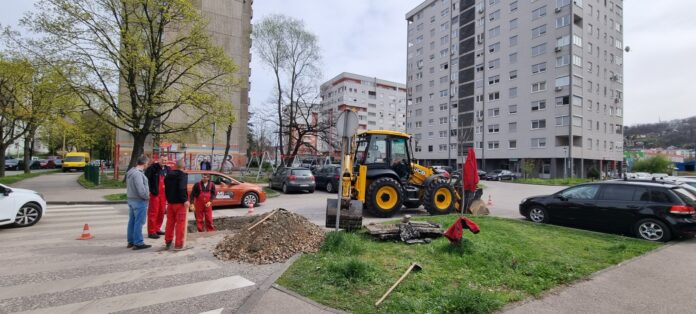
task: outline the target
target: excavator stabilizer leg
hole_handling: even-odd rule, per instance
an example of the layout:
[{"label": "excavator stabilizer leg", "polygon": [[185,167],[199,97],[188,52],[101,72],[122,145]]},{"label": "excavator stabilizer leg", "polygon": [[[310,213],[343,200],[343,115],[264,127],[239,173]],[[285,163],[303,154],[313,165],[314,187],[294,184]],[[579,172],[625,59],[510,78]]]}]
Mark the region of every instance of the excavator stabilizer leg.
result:
[{"label": "excavator stabilizer leg", "polygon": [[[352,200],[348,201],[342,201],[340,213],[339,227],[348,230],[356,230],[362,228],[362,219],[363,203],[356,200]],[[339,202],[338,199],[327,199],[326,216],[326,228],[336,228],[336,216]]]}]

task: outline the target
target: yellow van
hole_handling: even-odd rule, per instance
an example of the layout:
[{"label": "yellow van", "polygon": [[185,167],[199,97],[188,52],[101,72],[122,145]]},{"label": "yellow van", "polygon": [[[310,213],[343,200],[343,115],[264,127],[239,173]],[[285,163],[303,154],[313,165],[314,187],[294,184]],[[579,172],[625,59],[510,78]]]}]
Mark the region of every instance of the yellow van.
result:
[{"label": "yellow van", "polygon": [[74,169],[77,170],[84,171],[85,166],[89,164],[90,160],[90,156],[89,153],[83,152],[71,152],[66,154],[63,160],[62,164],[62,168],[63,172]]}]

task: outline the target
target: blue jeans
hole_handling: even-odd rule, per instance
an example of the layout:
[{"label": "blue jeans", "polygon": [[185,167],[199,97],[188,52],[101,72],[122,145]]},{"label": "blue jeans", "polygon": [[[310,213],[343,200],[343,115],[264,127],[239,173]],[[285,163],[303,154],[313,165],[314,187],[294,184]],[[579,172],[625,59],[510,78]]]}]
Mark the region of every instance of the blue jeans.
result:
[{"label": "blue jeans", "polygon": [[127,240],[129,244],[140,245],[144,244],[144,241],[142,231],[146,218],[147,212],[148,200],[132,199],[128,199],[129,213],[129,217],[127,233]]}]

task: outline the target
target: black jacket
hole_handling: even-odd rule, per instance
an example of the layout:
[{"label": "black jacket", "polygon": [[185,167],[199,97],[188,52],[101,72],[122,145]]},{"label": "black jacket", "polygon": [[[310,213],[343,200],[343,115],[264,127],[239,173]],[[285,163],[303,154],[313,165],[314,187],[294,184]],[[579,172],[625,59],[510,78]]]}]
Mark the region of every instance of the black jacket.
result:
[{"label": "black jacket", "polygon": [[[194,202],[195,198],[199,196],[201,192],[200,186],[202,182],[197,182],[193,187],[190,197],[190,202]],[[216,190],[215,185],[212,181],[209,181],[208,184],[207,189],[204,185],[203,190],[203,191],[207,191],[209,190],[211,194],[211,201],[215,198],[216,194]]]},{"label": "black jacket", "polygon": [[165,176],[171,171],[170,167],[163,165],[159,163],[154,163],[146,169],[144,173],[148,180],[149,190],[151,194],[156,196],[159,195],[159,178],[161,174]]},{"label": "black jacket", "polygon": [[205,170],[212,170],[211,163],[208,161],[202,161],[200,164],[200,169],[203,170],[204,170],[203,167],[205,165],[207,166]]},{"label": "black jacket", "polygon": [[173,204],[182,204],[188,201],[187,188],[188,179],[187,174],[179,170],[176,170],[169,172],[165,178],[165,192],[166,198],[168,203]]}]

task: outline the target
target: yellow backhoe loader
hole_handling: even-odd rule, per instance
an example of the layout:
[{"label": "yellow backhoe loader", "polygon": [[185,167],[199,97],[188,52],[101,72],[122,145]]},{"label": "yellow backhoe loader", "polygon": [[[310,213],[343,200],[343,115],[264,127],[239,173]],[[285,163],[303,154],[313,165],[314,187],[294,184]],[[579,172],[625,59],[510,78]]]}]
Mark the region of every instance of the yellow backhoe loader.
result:
[{"label": "yellow backhoe loader", "polygon": [[352,229],[361,227],[363,207],[370,215],[377,217],[391,217],[403,207],[416,208],[422,205],[432,215],[447,214],[460,208],[461,193],[451,179],[437,173],[431,168],[419,165],[411,162],[412,153],[409,135],[401,132],[385,130],[370,130],[354,136],[342,160],[341,193],[338,199],[327,199],[326,227],[335,227],[337,210],[340,205],[340,228]]}]

